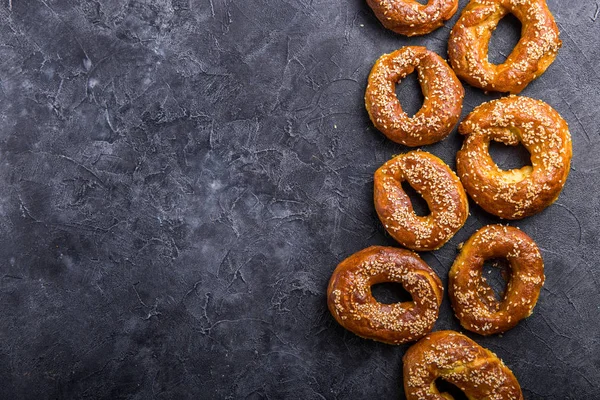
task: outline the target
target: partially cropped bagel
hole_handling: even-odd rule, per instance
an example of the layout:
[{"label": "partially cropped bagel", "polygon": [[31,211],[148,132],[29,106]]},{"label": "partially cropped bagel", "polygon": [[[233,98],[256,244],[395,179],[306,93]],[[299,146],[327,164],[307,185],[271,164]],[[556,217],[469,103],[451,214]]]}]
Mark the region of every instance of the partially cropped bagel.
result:
[{"label": "partially cropped bagel", "polygon": [[[482,335],[488,335],[505,332],[517,325],[519,321],[530,316],[537,301],[545,278],[543,261],[539,249],[529,236],[517,228],[498,225],[491,225],[480,228],[463,246],[449,273],[449,294],[455,314],[464,328]],[[493,291],[482,276],[482,270],[485,259],[502,258],[508,260],[510,267],[510,278],[501,301],[497,300]]]},{"label": "partially cropped bagel", "polygon": [[451,18],[457,10],[458,6],[458,0],[429,0],[426,5],[414,0],[367,0],[368,5],[372,8],[376,16],[385,27],[393,31],[407,36],[422,35],[429,33],[443,25],[445,21]]},{"label": "partially cropped bagel", "polygon": [[[374,126],[391,140],[404,145],[413,147],[431,144],[444,139],[452,130],[459,120],[463,104],[464,90],[460,82],[450,67],[439,55],[421,46],[409,46],[382,56],[377,60],[370,73],[365,96],[365,105]],[[424,97],[423,106],[413,117],[409,117],[403,110],[395,92],[396,84],[414,71],[418,72],[418,77]]]},{"label": "partially cropped bagel", "polygon": [[438,331],[428,335],[408,349],[403,359],[403,376],[405,392],[407,400],[446,400],[453,399],[449,393],[440,393],[436,385],[436,379],[440,378],[456,386],[463,391],[470,400],[523,400],[523,396],[518,382],[514,375],[494,353],[480,346],[472,340],[462,334],[451,331]]},{"label": "partially cropped bagel", "polygon": [[[405,247],[419,251],[435,250],[444,245],[464,224],[469,214],[468,201],[464,190],[457,176],[444,162],[432,154],[421,151],[413,151],[396,157],[386,163],[375,172],[374,181],[374,200],[376,211],[385,228],[391,236]],[[419,216],[415,214],[410,199],[401,186],[404,181],[411,185],[426,201],[430,211],[428,216]]]},{"label": "partially cropped bagel", "polygon": [[[572,154],[572,144],[568,126],[564,119],[551,107],[542,101],[525,97],[509,96],[480,105],[459,125],[459,132],[466,136],[462,148],[457,155],[457,172],[467,192],[476,203],[488,212],[505,219],[519,219],[538,213],[551,204],[557,199],[565,183],[569,173]],[[531,155],[531,166],[510,170],[502,170],[495,163],[488,152],[491,139],[512,146],[521,142]]]},{"label": "partially cropped bagel", "polygon": [[[438,316],[443,293],[442,283],[437,275],[416,253],[403,249],[377,246],[373,246],[352,255],[338,265],[331,277],[328,289],[328,306],[335,319],[345,328],[362,337],[390,344],[400,344],[416,340],[430,332]],[[381,304],[371,295],[371,286],[384,282],[396,282],[401,284],[412,297],[412,301],[393,304]]]},{"label": "partially cropped bagel", "polygon": [[[543,74],[556,57],[561,44],[558,28],[545,0],[472,0],[465,8],[451,32],[448,45],[448,52],[451,65],[458,76],[473,86],[490,91],[509,92],[515,94],[520,92],[533,80]],[[488,48],[490,39],[500,20],[510,12],[522,22],[521,38],[509,56],[502,64],[496,65],[488,62]]]}]

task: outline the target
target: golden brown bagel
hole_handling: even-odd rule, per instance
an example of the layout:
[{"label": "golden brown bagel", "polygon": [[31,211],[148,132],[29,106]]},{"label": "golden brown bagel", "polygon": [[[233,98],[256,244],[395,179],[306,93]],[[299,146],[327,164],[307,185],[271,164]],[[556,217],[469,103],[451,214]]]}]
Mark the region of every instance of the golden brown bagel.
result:
[{"label": "golden brown bagel", "polygon": [[[449,273],[449,294],[455,314],[464,328],[482,335],[489,335],[504,332],[516,326],[519,321],[531,315],[540,293],[545,278],[543,261],[539,249],[530,237],[517,228],[498,225],[490,225],[482,228],[471,237],[463,246]],[[511,274],[506,291],[501,302],[496,299],[493,291],[482,276],[482,270],[485,259],[506,258],[510,264]]]},{"label": "golden brown bagel", "polygon": [[403,369],[404,387],[407,400],[448,400],[453,398],[447,393],[439,393],[434,381],[439,378],[453,384],[463,391],[470,400],[523,400],[523,396],[518,382],[514,375],[495,354],[479,345],[467,337],[459,333],[451,331],[438,331],[428,335],[408,349],[403,358],[404,365]]},{"label": "golden brown bagel", "polygon": [[[390,344],[400,344],[419,339],[430,331],[438,317],[439,307],[442,301],[443,289],[441,281],[435,273],[417,254],[407,250],[388,247],[373,246],[354,254],[339,264],[331,278],[328,289],[328,306],[335,319],[345,328],[362,337]],[[393,304],[381,304],[371,295],[371,286],[383,282],[399,282],[411,294],[413,301]]]},{"label": "golden brown bagel", "polygon": [[[506,219],[520,219],[539,212],[553,203],[558,197],[569,174],[572,151],[571,137],[567,123],[554,109],[542,101],[524,97],[510,96],[479,105],[459,126],[459,132],[467,137],[457,155],[457,172],[467,192],[475,202],[488,212]],[[517,145],[520,141],[531,155],[531,166],[506,171],[499,168],[492,159],[489,153],[489,143],[491,139],[509,145]]]},{"label": "golden brown bagel", "polygon": [[426,5],[414,0],[367,0],[368,5],[372,8],[376,16],[385,27],[397,33],[408,36],[421,35],[427,34],[440,27],[457,12],[458,4],[458,0],[429,0]]},{"label": "golden brown bagel", "polygon": [[[423,251],[435,250],[444,245],[464,224],[468,216],[468,201],[464,190],[459,180],[452,170],[441,160],[432,154],[421,151],[413,151],[398,156],[386,163],[375,172],[374,181],[374,201],[377,214],[390,235],[404,246],[414,250]],[[404,191],[401,185],[406,180],[426,201],[431,213],[426,216],[417,216],[414,212],[410,199]]]},{"label": "golden brown bagel", "polygon": [[[472,0],[465,8],[450,34],[448,52],[451,65],[458,76],[473,86],[486,90],[502,92],[519,93],[533,80],[543,74],[556,57],[561,44],[557,25],[544,0]],[[510,12],[522,22],[522,30],[520,40],[506,60],[500,65],[491,64],[488,60],[488,48],[490,39],[500,20]]]},{"label": "golden brown bagel", "polygon": [[[464,89],[453,71],[443,59],[435,53],[419,46],[403,47],[395,52],[381,56],[374,65],[369,76],[365,97],[365,104],[371,120],[377,129],[393,141],[410,147],[432,144],[445,138],[452,130],[459,120],[464,96]],[[396,84],[416,69],[424,97],[424,101],[420,110],[411,118],[402,109],[395,92]]]}]

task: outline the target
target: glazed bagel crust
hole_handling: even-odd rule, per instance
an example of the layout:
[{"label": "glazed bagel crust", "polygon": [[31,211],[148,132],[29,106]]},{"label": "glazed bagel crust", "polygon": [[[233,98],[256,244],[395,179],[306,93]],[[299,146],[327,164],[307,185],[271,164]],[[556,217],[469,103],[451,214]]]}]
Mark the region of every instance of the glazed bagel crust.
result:
[{"label": "glazed bagel crust", "polygon": [[[362,337],[390,344],[400,344],[415,340],[430,332],[437,318],[443,294],[443,286],[438,276],[417,254],[407,250],[388,247],[373,246],[354,254],[339,264],[332,276],[328,288],[328,306],[335,319],[345,328]],[[413,301],[393,304],[381,304],[371,295],[371,286],[383,282],[399,282],[411,294]]]},{"label": "glazed bagel crust", "polygon": [[[488,212],[506,219],[520,219],[537,213],[552,204],[558,197],[568,177],[572,155],[572,145],[568,125],[556,111],[544,102],[524,97],[510,96],[479,105],[459,126],[459,132],[466,136],[462,148],[457,154],[457,172],[467,192],[476,203]],[[499,168],[492,159],[489,153],[489,143],[491,139],[512,146],[522,143],[531,155],[531,166],[506,171]]]},{"label": "glazed bagel crust", "polygon": [[[448,52],[451,65],[458,76],[473,86],[490,91],[509,92],[515,94],[520,92],[533,80],[543,74],[556,57],[561,44],[558,28],[545,0],[472,0],[465,8],[450,34]],[[510,12],[522,22],[522,30],[520,40],[506,60],[500,65],[491,64],[488,60],[488,48],[490,39],[500,20]]]},{"label": "glazed bagel crust", "polygon": [[[455,314],[464,328],[482,335],[488,335],[505,332],[517,325],[519,321],[530,316],[536,303],[545,279],[543,261],[539,249],[530,237],[517,228],[498,225],[492,225],[481,228],[463,246],[449,273],[449,294]],[[507,284],[506,292],[501,302],[496,299],[493,291],[482,276],[482,270],[485,259],[504,258],[508,260],[511,270],[511,276]]]},{"label": "glazed bagel crust", "polygon": [[495,354],[479,345],[467,337],[459,333],[451,331],[439,331],[430,334],[409,348],[403,359],[403,372],[405,393],[407,400],[446,400],[453,397],[446,393],[440,393],[435,384],[437,377],[453,384],[462,390],[470,400],[523,400],[523,396],[518,382],[514,375]]},{"label": "glazed bagel crust", "polygon": [[[375,208],[381,221],[390,235],[405,247],[420,251],[435,250],[444,245],[464,224],[469,214],[468,201],[460,180],[444,162],[432,154],[421,151],[413,151],[398,156],[386,163],[375,172],[374,181],[374,198]],[[403,180],[409,183],[427,202],[430,212],[428,216],[417,216],[414,211],[410,199],[401,187]]]},{"label": "glazed bagel crust", "polygon": [[[390,139],[398,143],[411,147],[432,144],[445,138],[452,130],[459,120],[464,96],[464,90],[460,82],[450,67],[439,55],[420,46],[403,47],[389,54],[382,55],[374,65],[369,76],[365,97],[365,104],[371,120],[377,129]],[[416,70],[424,97],[424,101],[420,110],[411,118],[404,112],[395,92],[396,83]]]},{"label": "glazed bagel crust", "polygon": [[422,35],[429,33],[443,25],[445,21],[449,19],[456,13],[458,6],[458,0],[431,0],[426,4],[422,4],[414,0],[367,0],[368,5],[372,8],[376,16],[385,27],[393,31],[407,36]]}]

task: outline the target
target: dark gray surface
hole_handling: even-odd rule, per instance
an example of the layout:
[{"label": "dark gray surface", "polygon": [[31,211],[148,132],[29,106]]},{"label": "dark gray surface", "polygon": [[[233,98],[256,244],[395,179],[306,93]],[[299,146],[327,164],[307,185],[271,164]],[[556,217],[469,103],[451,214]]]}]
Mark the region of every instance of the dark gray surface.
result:
[{"label": "dark gray surface", "polygon": [[[376,58],[406,44],[422,44],[444,55],[451,22],[431,35],[408,39],[383,29],[362,0],[243,0],[101,1],[3,0],[0,5],[0,302],[0,399],[124,398],[129,399],[208,398],[401,398],[401,358],[407,346],[393,347],[360,339],[337,325],[326,310],[326,282],[338,261],[371,244],[395,244],[384,233],[372,206],[372,173],[388,158],[406,149],[387,140],[370,125],[362,102],[367,75]],[[551,103],[571,125],[574,147],[573,169],[559,202],[539,215],[514,223],[537,240],[545,258],[547,281],[533,316],[501,337],[471,337],[499,354],[518,376],[527,399],[600,399],[599,307],[600,139],[600,59],[598,7],[593,1],[549,1],[562,32],[563,47],[551,68],[522,93]],[[445,281],[458,245],[484,224],[498,222],[475,206],[465,226],[443,250],[422,255]],[[426,148],[453,166],[461,140],[455,132],[447,140]],[[446,297],[436,329],[459,329]],[[468,86],[463,115],[491,97]],[[493,46],[510,47],[517,33],[505,22]],[[420,97],[403,88],[400,98],[407,105]]]}]

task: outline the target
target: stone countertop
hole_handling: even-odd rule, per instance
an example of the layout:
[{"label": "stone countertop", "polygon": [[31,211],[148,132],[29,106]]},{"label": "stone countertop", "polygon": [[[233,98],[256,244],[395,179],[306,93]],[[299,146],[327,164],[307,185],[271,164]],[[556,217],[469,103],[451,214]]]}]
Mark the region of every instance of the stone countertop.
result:
[{"label": "stone countertop", "polygon": [[[445,56],[447,38],[458,14],[442,28],[427,36],[407,38],[383,29],[363,0],[30,0],[0,0],[0,288],[0,398],[55,399],[238,399],[253,398],[322,399],[400,398],[402,394],[401,358],[408,346],[395,347],[364,340],[339,327],[327,311],[325,293],[328,280],[338,261],[370,245],[394,245],[377,219],[372,202],[372,174],[386,159],[407,149],[388,140],[371,125],[363,101],[367,75],[377,57],[405,45],[423,45]],[[548,1],[562,32],[563,47],[552,67],[521,94],[547,101],[570,123],[574,149],[571,175],[557,203],[535,217],[509,223],[527,232],[543,250],[547,280],[533,315],[500,337],[469,336],[498,354],[517,375],[527,399],[596,399],[600,389],[600,253],[599,246],[600,206],[600,28],[599,7],[594,1]],[[422,256],[445,282],[459,245],[484,224],[500,222],[473,204],[466,226],[442,249]],[[518,21],[504,19],[492,41],[491,59],[498,61],[518,39]],[[455,130],[447,140],[425,148],[453,166],[461,140]],[[423,99],[415,79],[407,79],[398,96],[407,110],[414,111]],[[463,117],[481,103],[496,97],[467,86]],[[445,296],[436,329],[460,329]],[[493,154],[501,165],[517,162],[523,154],[498,147]]]}]

